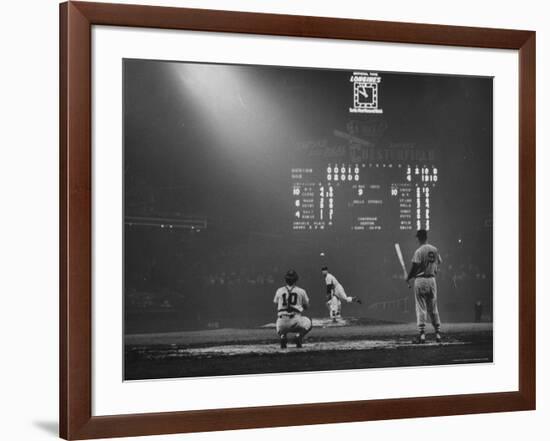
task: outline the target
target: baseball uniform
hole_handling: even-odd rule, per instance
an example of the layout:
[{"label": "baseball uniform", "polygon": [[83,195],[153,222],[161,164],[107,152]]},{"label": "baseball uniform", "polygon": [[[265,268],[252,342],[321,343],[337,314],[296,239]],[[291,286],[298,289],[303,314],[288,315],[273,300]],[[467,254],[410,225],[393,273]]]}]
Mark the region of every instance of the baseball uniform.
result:
[{"label": "baseball uniform", "polygon": [[305,290],[296,286],[287,286],[277,289],[273,302],[277,305],[277,317],[276,327],[277,333],[281,336],[291,333],[296,333],[302,336],[311,330],[312,326],[312,322],[310,318],[302,315],[304,310],[309,304],[309,299]]},{"label": "baseball uniform", "polygon": [[334,320],[341,317],[341,302],[344,301],[348,303],[352,302],[352,297],[348,297],[342,285],[338,281],[335,276],[328,272],[325,277],[325,281],[327,288],[327,292],[330,296],[327,304],[330,314],[330,318]]},{"label": "baseball uniform", "polygon": [[437,304],[437,286],[435,278],[439,265],[443,262],[436,247],[429,244],[423,244],[414,253],[412,260],[418,267],[414,282],[414,289],[417,321],[417,325],[420,332],[424,331],[425,325],[428,317],[437,333],[441,324]]}]

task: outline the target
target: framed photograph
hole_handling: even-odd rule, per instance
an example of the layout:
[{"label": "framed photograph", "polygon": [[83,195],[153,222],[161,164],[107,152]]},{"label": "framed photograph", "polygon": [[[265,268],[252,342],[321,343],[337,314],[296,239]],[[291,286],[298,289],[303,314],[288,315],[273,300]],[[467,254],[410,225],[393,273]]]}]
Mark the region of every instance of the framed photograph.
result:
[{"label": "framed photograph", "polygon": [[60,6],[60,270],[60,435],[67,440],[523,410],[535,409],[535,32],[525,31],[98,3],[67,2]]}]

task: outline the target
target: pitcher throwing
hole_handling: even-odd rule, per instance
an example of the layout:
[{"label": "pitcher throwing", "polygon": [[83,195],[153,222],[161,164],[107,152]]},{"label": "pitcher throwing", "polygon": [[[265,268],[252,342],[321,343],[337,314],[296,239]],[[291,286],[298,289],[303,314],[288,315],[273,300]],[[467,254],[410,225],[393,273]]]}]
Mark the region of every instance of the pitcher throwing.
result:
[{"label": "pitcher throwing", "polygon": [[327,305],[329,309],[330,317],[335,324],[341,317],[341,306],[343,300],[348,303],[355,302],[361,304],[360,298],[347,296],[342,285],[338,281],[335,276],[328,272],[328,266],[322,266],[321,271],[325,281],[327,292],[326,291],[327,299]]}]

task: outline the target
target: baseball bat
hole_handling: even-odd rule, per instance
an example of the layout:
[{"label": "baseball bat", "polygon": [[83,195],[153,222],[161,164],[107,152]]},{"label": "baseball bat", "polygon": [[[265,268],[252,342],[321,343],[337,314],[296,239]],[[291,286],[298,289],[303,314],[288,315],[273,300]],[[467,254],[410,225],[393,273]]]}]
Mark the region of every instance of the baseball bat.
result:
[{"label": "baseball bat", "polygon": [[397,255],[398,258],[403,271],[404,278],[406,279],[408,274],[407,275],[406,267],[404,261],[402,252],[399,244],[397,243],[394,244]]}]

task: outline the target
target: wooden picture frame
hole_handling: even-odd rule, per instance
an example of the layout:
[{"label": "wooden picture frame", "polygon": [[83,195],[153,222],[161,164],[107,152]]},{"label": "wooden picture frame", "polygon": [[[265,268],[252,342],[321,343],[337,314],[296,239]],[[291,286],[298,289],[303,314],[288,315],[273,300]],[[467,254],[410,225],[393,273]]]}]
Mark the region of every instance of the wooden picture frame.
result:
[{"label": "wooden picture frame", "polygon": [[[535,32],[524,31],[283,15],[97,3],[68,2],[60,5],[60,436],[66,439],[83,439],[314,424],[527,410],[535,409],[536,360],[535,355],[535,107]],[[91,29],[93,25],[105,25],[335,39],[506,49],[519,51],[519,269],[519,390],[511,392],[310,404],[107,416],[92,416],[92,275],[91,270],[92,250],[91,73]]]}]

